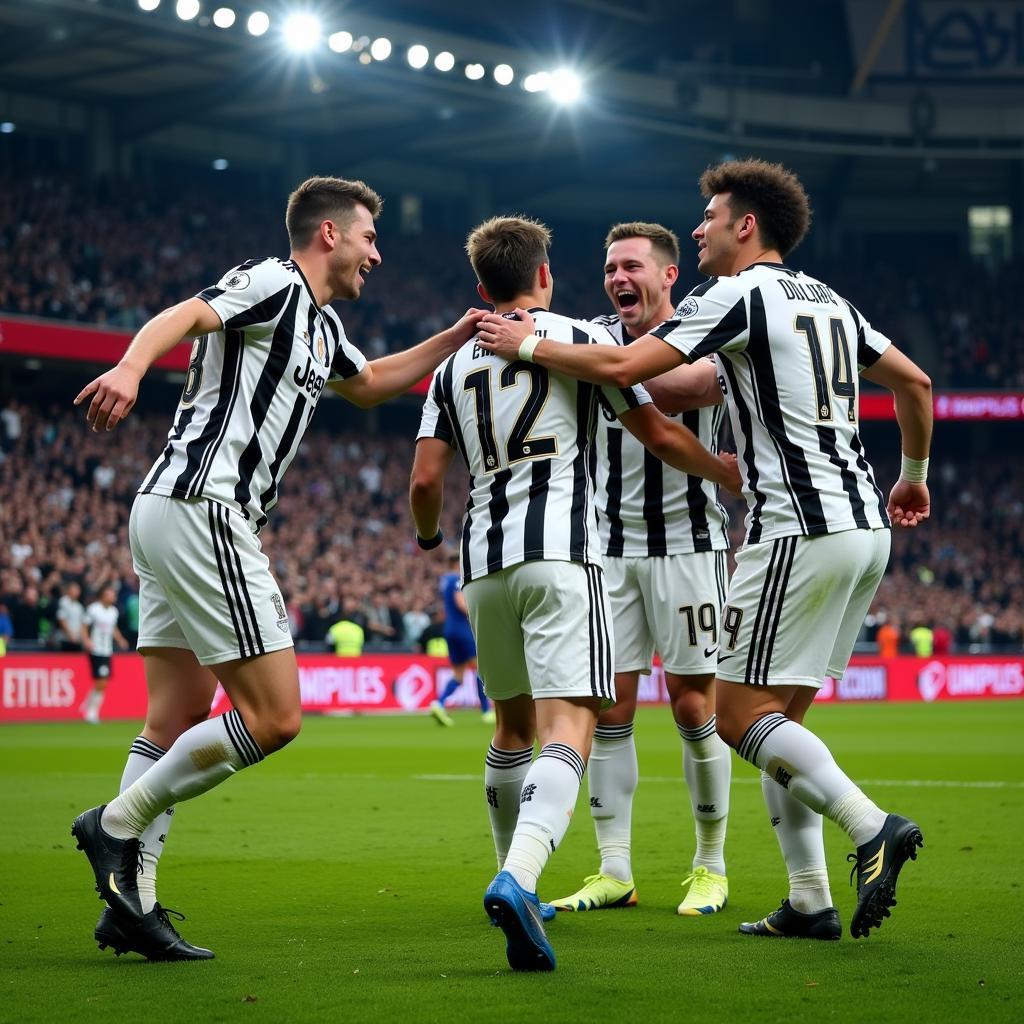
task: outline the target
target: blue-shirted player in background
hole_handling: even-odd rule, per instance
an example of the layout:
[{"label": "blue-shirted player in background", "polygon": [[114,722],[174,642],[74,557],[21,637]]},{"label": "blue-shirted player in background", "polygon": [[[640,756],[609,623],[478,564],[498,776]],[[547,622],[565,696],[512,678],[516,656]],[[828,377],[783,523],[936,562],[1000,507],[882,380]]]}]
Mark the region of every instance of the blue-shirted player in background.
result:
[{"label": "blue-shirted player in background", "polygon": [[[445,610],[444,634],[453,674],[440,697],[430,704],[430,713],[438,723],[445,726],[452,726],[454,722],[444,706],[462,684],[466,667],[470,667],[476,672],[476,644],[468,618],[466,601],[461,589],[458,552],[449,556],[450,570],[442,575],[439,587]],[[476,684],[484,721],[490,723],[495,722],[495,714],[484,691],[483,681],[477,673]]]}]

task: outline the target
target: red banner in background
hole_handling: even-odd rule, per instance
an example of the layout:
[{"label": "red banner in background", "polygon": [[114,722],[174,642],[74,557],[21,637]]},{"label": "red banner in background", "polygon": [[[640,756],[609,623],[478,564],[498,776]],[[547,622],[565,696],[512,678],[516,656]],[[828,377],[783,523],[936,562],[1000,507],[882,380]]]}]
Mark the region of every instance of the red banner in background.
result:
[{"label": "red banner in background", "polygon": [[[1024,697],[1024,657],[965,656],[928,658],[900,657],[886,661],[869,657],[856,657],[841,681],[826,680],[816,699],[823,702],[922,701]],[[299,672],[303,710],[313,713],[423,712],[452,676],[446,660],[419,655],[384,654],[342,659],[331,655],[299,655]],[[92,686],[88,660],[84,655],[12,654],[0,659],[0,723],[73,720],[80,717],[79,707]],[[143,718],[147,707],[142,658],[134,654],[116,654],[101,716],[105,719]],[[663,672],[659,665],[650,676],[640,677],[640,703],[667,703]],[[450,701],[452,707],[478,707],[475,680],[470,671]],[[230,706],[219,687],[214,702],[214,713],[221,713]]]}]

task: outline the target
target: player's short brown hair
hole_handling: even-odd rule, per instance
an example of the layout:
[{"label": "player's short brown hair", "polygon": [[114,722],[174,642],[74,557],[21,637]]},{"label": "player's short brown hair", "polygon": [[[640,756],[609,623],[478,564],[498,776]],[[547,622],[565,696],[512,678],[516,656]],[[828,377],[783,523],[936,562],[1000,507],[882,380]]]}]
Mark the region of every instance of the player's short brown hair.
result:
[{"label": "player's short brown hair", "polygon": [[360,205],[366,208],[374,219],[378,217],[383,205],[383,198],[361,180],[348,180],[335,177],[312,177],[301,183],[289,197],[286,214],[286,225],[291,247],[297,250],[302,249],[309,245],[314,235],[324,220],[337,220],[340,225],[344,225],[350,220],[352,211]]},{"label": "player's short brown hair", "polygon": [[811,209],[808,197],[799,179],[781,164],[754,159],[725,162],[706,169],[700,179],[701,193],[706,199],[724,193],[730,194],[729,205],[734,219],[751,212],[755,215],[762,242],[768,247],[776,249],[785,257],[803,240],[811,223]]},{"label": "player's short brown hair", "polygon": [[652,252],[662,256],[664,264],[678,265],[680,257],[680,245],[678,236],[672,231],[660,224],[645,222],[625,222],[614,225],[608,232],[605,241],[606,250],[616,241],[631,238],[640,237],[650,239]]},{"label": "player's short brown hair", "polygon": [[496,302],[506,302],[531,290],[538,267],[548,261],[548,250],[551,240],[551,232],[543,223],[525,216],[498,216],[485,221],[472,230],[467,237],[466,248],[473,270],[491,299]]}]

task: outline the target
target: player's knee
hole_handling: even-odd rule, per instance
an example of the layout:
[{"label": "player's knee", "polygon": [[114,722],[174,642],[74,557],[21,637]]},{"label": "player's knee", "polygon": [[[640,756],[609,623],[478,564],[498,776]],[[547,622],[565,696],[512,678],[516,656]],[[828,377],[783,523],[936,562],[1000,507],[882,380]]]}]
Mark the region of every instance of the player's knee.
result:
[{"label": "player's knee", "polygon": [[248,725],[250,732],[264,754],[268,755],[281,749],[297,737],[301,729],[301,711],[297,709],[261,717],[260,721]]},{"label": "player's knee", "polygon": [[729,746],[736,750],[744,731],[742,724],[725,708],[720,707],[717,712],[716,719],[716,730],[720,738]]},{"label": "player's knee", "polygon": [[673,710],[675,719],[678,724],[688,729],[698,728],[707,722],[712,712],[706,694],[700,690],[694,689],[683,691],[677,695],[673,701]]}]

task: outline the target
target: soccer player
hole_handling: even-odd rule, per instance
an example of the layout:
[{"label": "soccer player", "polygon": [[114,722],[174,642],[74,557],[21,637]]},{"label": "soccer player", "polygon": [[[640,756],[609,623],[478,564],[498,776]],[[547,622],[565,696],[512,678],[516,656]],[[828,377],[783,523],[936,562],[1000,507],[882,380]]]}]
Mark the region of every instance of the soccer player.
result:
[{"label": "soccer player", "polygon": [[[278,499],[280,485],[325,386],[364,408],[403,393],[470,337],[482,312],[470,310],[457,324],[415,347],[368,363],[348,339],[330,301],[358,299],[367,275],[380,263],[375,225],[382,199],[363,182],[319,177],[304,181],[289,198],[286,219],[292,255],[249,260],[225,274],[217,284],[157,315],[139,331],[119,364],[83,388],[75,403],[89,402],[87,420],[94,431],[112,430],[134,407],[140,380],[153,363],[186,336],[196,338],[183,392],[166,446],[139,489],[130,520],[130,542],[140,586],[139,649],[144,658],[149,700],[145,729],[132,746],[118,797],[77,817],[71,830],[91,862],[101,897],[109,904],[94,934],[102,946],[139,951],[151,959],[208,959],[214,954],[183,940],[156,899],[156,870],[174,804],[200,795],[289,743],[299,732],[301,716],[297,666],[285,605],[257,536]],[[234,705],[230,713],[208,718],[218,679]]]},{"label": "soccer player", "polygon": [[441,576],[439,588],[444,610],[444,636],[449,660],[452,666],[452,676],[439,698],[430,704],[430,713],[440,725],[451,726],[455,723],[445,708],[446,703],[462,684],[466,667],[472,668],[476,675],[476,683],[483,719],[487,724],[493,724],[496,719],[485,692],[484,683],[477,669],[477,652],[465,598],[461,590],[459,567],[460,557],[456,551],[449,556],[449,570]]},{"label": "soccer player", "polygon": [[[565,834],[575,804],[600,706],[614,699],[612,640],[592,493],[591,460],[599,402],[676,468],[739,487],[735,464],[712,454],[687,429],[656,412],[643,388],[595,388],[521,359],[507,364],[476,345],[467,345],[438,368],[423,408],[409,496],[420,546],[429,549],[439,545],[444,476],[458,450],[472,475],[460,546],[464,592],[488,692],[496,705],[497,727],[486,757],[485,792],[500,871],[485,892],[484,909],[506,935],[508,961],[514,970],[552,970],[556,960],[543,928],[536,890],[538,877]],[[498,316],[512,316],[516,307],[531,308],[538,329],[558,347],[613,351],[615,343],[603,328],[548,312],[553,289],[548,253],[550,234],[543,225],[522,217],[498,217],[481,224],[468,237],[467,248],[483,300],[493,304]],[[542,748],[531,765],[534,738]]]},{"label": "soccer player", "polygon": [[115,603],[115,592],[112,586],[104,586],[97,598],[86,608],[82,619],[81,634],[82,643],[89,656],[92,681],[92,689],[83,702],[82,709],[84,720],[91,724],[100,724],[100,712],[110,678],[113,649],[115,642],[121,650],[127,649],[128,644],[118,627],[119,613]]},{"label": "soccer player", "polygon": [[[698,269],[709,277],[678,305],[673,319],[626,347],[599,352],[537,340],[528,313],[521,323],[489,315],[481,324],[479,347],[592,382],[623,387],[714,352],[738,447],[748,508],[747,531],[720,624],[716,693],[718,734],[762,772],[763,791],[789,872],[789,898],[761,921],[740,926],[746,934],[835,939],[842,931],[832,903],[822,841],[822,814],[845,830],[856,846],[857,902],[849,931],[864,937],[890,913],[899,872],[923,842],[920,827],[905,817],[883,811],[842,771],[825,745],[801,723],[824,676],[841,677],[889,556],[891,522],[910,529],[926,519],[930,509],[926,475],[932,423],[931,386],[929,378],[830,287],[782,262],[807,232],[811,208],[800,181],[778,164],[749,160],[726,162],[703,173],[700,188],[708,203],[693,236],[698,245]],[[858,365],[865,377],[893,391],[904,456],[901,475],[886,501],[877,487],[858,432]]]},{"label": "soccer player", "polygon": [[[601,860],[599,869],[573,895],[550,901],[558,910],[575,911],[634,906],[637,901],[631,862],[631,812],[639,776],[633,732],[639,674],[650,674],[655,648],[661,656],[674,719],[682,741],[682,763],[696,828],[696,847],[686,895],[676,912],[695,917],[720,911],[729,898],[724,853],[731,773],[731,751],[716,733],[713,690],[718,624],[727,581],[727,517],[712,482],[678,474],[655,457],[616,420],[603,416],[599,422],[596,495],[605,575],[614,630],[616,704],[599,716],[589,766],[590,813],[594,821]],[[678,276],[679,241],[664,225],[635,222],[615,225],[607,235],[603,285],[616,313],[596,318],[623,346],[648,333],[673,315],[671,291]],[[649,386],[658,402],[700,401],[706,406],[681,413],[681,422],[714,452],[723,415],[715,368],[708,359],[670,371]]]}]

